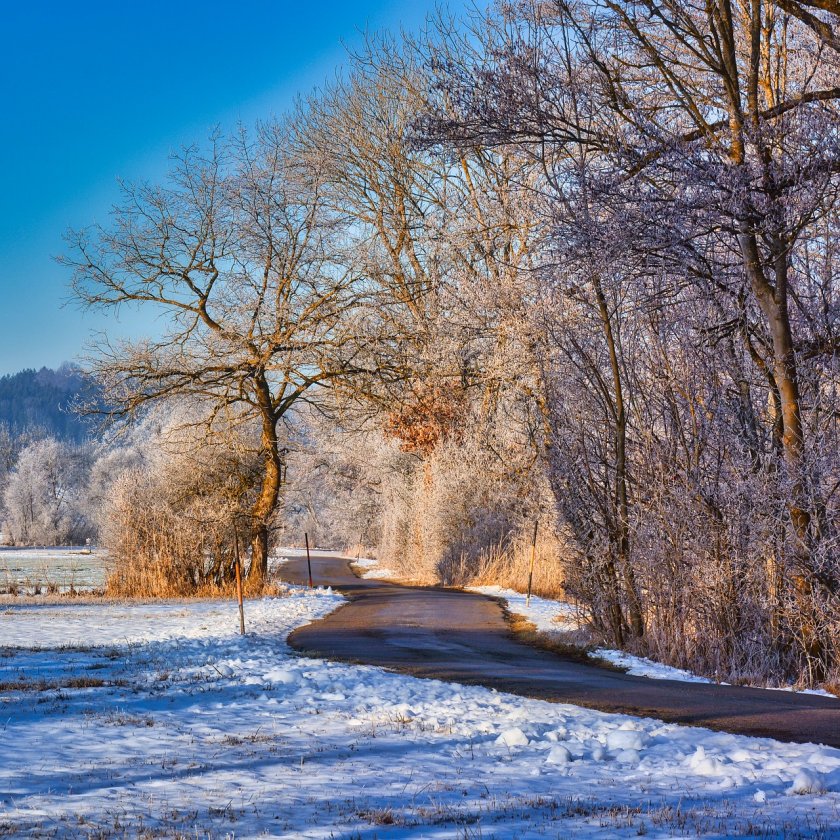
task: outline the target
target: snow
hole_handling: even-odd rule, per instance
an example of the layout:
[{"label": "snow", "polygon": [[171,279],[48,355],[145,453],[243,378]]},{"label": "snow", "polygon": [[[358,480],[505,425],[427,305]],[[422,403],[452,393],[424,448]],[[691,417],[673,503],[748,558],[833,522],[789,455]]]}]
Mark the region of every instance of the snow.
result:
[{"label": "snow", "polygon": [[19,836],[120,836],[303,837],[584,837],[783,835],[793,825],[800,836],[829,836],[840,809],[840,751],[822,746],[785,744],[527,699],[477,687],[417,679],[374,668],[299,657],[284,643],[288,632],[337,608],[343,599],[330,591],[290,587],[288,597],[246,601],[247,636],[239,636],[236,603],[201,601],[6,606],[0,616],[0,732],[0,834]]},{"label": "snow", "polygon": [[[508,609],[515,614],[521,615],[536,626],[537,631],[543,633],[579,630],[584,624],[579,608],[568,602],[532,596],[529,604],[525,594],[497,586],[468,587],[470,591],[501,598],[506,601]],[[626,670],[631,674],[657,679],[666,679],[693,682],[712,682],[706,678],[644,658],[631,655],[622,651],[599,648],[592,655],[610,662]]]},{"label": "snow", "polygon": [[606,737],[606,747],[611,750],[619,751],[626,750],[634,750],[639,751],[643,748],[645,739],[644,734],[633,727],[625,727],[624,725],[608,733]]},{"label": "snow", "polygon": [[528,738],[520,728],[515,727],[501,733],[495,740],[495,744],[511,747],[516,747],[527,746],[530,742]]},{"label": "snow", "polygon": [[22,593],[33,594],[39,588],[45,592],[51,583],[58,591],[67,591],[72,588],[79,592],[101,589],[104,585],[108,555],[104,550],[74,547],[20,548],[0,546],[0,589],[9,588],[10,584],[15,584]]},{"label": "snow", "polygon": [[[1,638],[3,646],[42,649],[69,647],[90,647],[123,646],[130,648],[150,643],[175,648],[191,640],[232,636],[238,632],[238,611],[234,622],[229,618],[238,607],[222,600],[199,601],[105,604],[89,603],[70,606],[63,604],[17,604],[7,601],[0,617]],[[250,614],[254,608],[249,604],[246,623],[258,617]]]},{"label": "snow", "polygon": [[466,587],[469,591],[504,599],[511,613],[523,616],[536,626],[537,631],[542,632],[577,630],[581,626],[582,620],[576,607],[571,603],[532,596],[529,604],[526,595],[514,590],[495,586]]},{"label": "snow", "polygon": [[788,794],[821,794],[826,792],[823,779],[820,775],[809,771],[807,768],[802,768],[797,773],[790,788],[787,791]]},{"label": "snow", "polygon": [[830,692],[824,689],[797,689],[791,686],[762,686],[768,690],[787,691],[797,693],[808,694],[836,699],[837,695]]},{"label": "snow", "polygon": [[379,565],[379,561],[373,558],[360,558],[352,561],[352,565],[363,571],[360,576],[365,579],[389,579],[398,577],[398,573],[392,569],[385,567]]},{"label": "snow", "polygon": [[546,759],[546,763],[553,764],[566,765],[572,761],[572,755],[569,749],[561,745],[558,745],[551,748]]},{"label": "snow", "polygon": [[714,681],[685,670],[665,665],[646,658],[632,655],[622,651],[603,648],[598,648],[591,655],[607,661],[625,670],[630,674],[655,679],[662,679],[701,683],[710,683]]}]

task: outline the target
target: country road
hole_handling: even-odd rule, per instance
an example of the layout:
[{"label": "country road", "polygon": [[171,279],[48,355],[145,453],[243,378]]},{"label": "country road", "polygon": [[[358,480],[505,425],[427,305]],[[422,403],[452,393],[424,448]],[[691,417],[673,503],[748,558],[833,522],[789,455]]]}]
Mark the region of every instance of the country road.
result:
[{"label": "country road", "polygon": [[[730,686],[647,679],[590,665],[521,643],[512,636],[498,601],[484,596],[440,587],[418,587],[356,577],[343,557],[313,554],[314,584],[335,587],[349,598],[349,603],[327,617],[293,632],[288,643],[299,652],[347,662],[370,664],[423,677],[484,686],[524,696],[731,732],[797,742],[816,742],[840,748],[840,700],[811,695]],[[297,558],[282,567],[283,581],[307,583],[306,560]]]}]

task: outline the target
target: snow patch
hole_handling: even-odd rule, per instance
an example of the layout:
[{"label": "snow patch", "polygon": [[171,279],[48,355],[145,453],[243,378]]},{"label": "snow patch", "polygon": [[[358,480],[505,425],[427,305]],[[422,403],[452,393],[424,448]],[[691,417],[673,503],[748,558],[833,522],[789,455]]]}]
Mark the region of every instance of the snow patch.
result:
[{"label": "snow patch", "polygon": [[826,790],[823,778],[818,774],[803,768],[797,772],[787,793],[796,795],[813,794],[824,794]]},{"label": "snow patch", "polygon": [[361,558],[352,561],[351,565],[355,566],[365,571],[360,575],[363,579],[389,579],[398,577],[397,572],[387,567],[380,566],[379,561],[374,558]]},{"label": "snow patch", "polygon": [[592,655],[607,661],[626,670],[629,674],[654,679],[662,679],[700,683],[712,683],[710,679],[696,675],[688,671],[661,664],[649,659],[628,654],[622,651],[602,648],[597,648]]},{"label": "snow patch", "polygon": [[570,603],[532,596],[529,603],[525,595],[514,590],[495,586],[466,587],[468,591],[504,599],[512,613],[523,616],[533,623],[539,632],[564,631],[576,630],[580,628],[582,621],[579,610]]},{"label": "snow patch", "polygon": [[546,764],[563,765],[569,764],[572,760],[572,755],[568,748],[561,745],[552,747],[546,759]]},{"label": "snow patch", "polygon": [[631,729],[617,729],[606,734],[606,745],[609,750],[614,750],[618,751],[627,750],[633,750],[638,751],[643,748],[645,739],[644,733]]},{"label": "snow patch", "polygon": [[518,747],[527,746],[530,742],[528,738],[520,728],[511,728],[501,733],[497,738],[495,743],[501,745],[509,747]]}]

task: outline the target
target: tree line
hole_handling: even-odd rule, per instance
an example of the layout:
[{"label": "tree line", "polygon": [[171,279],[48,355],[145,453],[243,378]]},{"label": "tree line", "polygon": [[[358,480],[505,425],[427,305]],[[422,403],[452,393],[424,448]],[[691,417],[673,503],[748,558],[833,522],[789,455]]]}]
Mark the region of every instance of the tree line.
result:
[{"label": "tree line", "polygon": [[[837,281],[840,5],[833,1],[522,0],[460,20],[440,14],[421,36],[373,36],[338,80],[303,99],[291,114],[183,151],[165,183],[129,185],[109,224],[72,233],[67,258],[79,299],[93,307],[151,306],[171,328],[161,339],[100,346],[91,361],[116,421],[144,416],[154,404],[181,404],[183,451],[204,451],[207,485],[180,486],[176,514],[202,498],[225,507],[228,525],[204,546],[189,580],[226,574],[233,530],[250,544],[250,584],[258,589],[266,578],[272,532],[283,522],[308,522],[346,542],[375,543],[384,561],[424,579],[458,582],[487,574],[512,575],[537,518],[545,589],[560,586],[586,610],[594,629],[610,642],[724,678],[824,681],[836,676],[839,656]],[[131,544],[161,559],[190,551],[165,546],[152,526]],[[135,522],[139,502],[127,501],[124,521]]]},{"label": "tree line", "polygon": [[94,398],[95,385],[86,379],[79,368],[69,364],[65,364],[54,370],[47,368],[25,370],[0,377],[0,422],[7,426],[11,434],[20,434],[36,428],[59,439],[79,444],[84,442],[92,433],[92,424],[74,411],[74,404],[80,400],[89,401]]}]

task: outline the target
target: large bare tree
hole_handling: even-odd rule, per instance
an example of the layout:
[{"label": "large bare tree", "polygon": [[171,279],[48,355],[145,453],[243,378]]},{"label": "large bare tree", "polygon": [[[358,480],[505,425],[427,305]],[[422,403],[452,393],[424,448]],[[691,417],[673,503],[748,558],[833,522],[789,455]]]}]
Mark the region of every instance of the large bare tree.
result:
[{"label": "large bare tree", "polygon": [[320,178],[314,169],[303,166],[290,153],[285,125],[274,123],[261,126],[253,139],[243,132],[231,138],[215,138],[206,152],[192,147],[178,157],[164,185],[125,185],[123,202],[114,209],[110,223],[71,234],[72,251],[65,261],[74,268],[74,290],[85,306],[110,309],[136,305],[165,319],[163,336],[134,343],[100,341],[92,358],[93,373],[103,381],[113,416],[134,415],[150,403],[189,395],[205,406],[208,430],[217,418],[258,425],[261,478],[250,514],[251,583],[259,588],[267,572],[269,535],[280,492],[284,465],[279,428],[291,409],[352,369],[358,346],[349,327],[359,295],[334,219],[325,209]]}]

